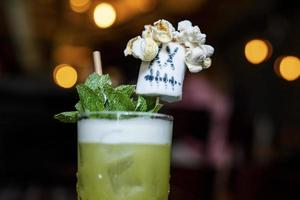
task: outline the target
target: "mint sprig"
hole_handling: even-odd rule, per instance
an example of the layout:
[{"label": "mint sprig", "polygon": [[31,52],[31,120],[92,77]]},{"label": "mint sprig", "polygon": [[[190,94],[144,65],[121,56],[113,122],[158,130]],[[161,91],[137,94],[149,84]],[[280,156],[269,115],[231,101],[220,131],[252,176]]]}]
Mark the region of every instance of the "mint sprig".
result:
[{"label": "mint sprig", "polygon": [[67,123],[76,123],[78,119],[78,111],[70,111],[68,112],[63,112],[55,115],[54,118],[62,122]]},{"label": "mint sprig", "polygon": [[86,85],[80,84],[76,86],[80,101],[81,106],[80,111],[81,109],[88,112],[98,111],[100,111],[104,110],[104,101],[105,101],[104,97],[100,94],[98,94],[89,87]]},{"label": "mint sprig", "polygon": [[136,103],[135,111],[146,112],[147,110],[147,103],[144,97],[140,96],[138,96],[138,99]]},{"label": "mint sprig", "polygon": [[62,122],[67,123],[73,123],[77,122],[79,114],[87,112],[110,111],[123,111],[146,112],[151,112],[155,113],[159,111],[162,106],[156,98],[157,97],[152,97],[137,95],[135,93],[135,85],[121,85],[115,88],[112,85],[109,75],[99,75],[96,73],[92,73],[87,79],[84,84],[78,84],[76,87],[78,93],[79,99],[75,106],[76,111],[63,112],[55,115],[54,118]]},{"label": "mint sprig", "polygon": [[84,84],[88,87],[95,91],[98,88],[103,86],[107,84],[110,85],[112,85],[112,82],[108,74],[104,75],[99,75],[96,73],[92,73],[87,79]]}]

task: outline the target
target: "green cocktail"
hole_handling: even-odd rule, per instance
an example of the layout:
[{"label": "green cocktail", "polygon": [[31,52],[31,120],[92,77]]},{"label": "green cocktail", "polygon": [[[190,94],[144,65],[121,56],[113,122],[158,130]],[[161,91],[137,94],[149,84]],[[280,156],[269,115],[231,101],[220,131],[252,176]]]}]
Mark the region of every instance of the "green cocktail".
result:
[{"label": "green cocktail", "polygon": [[142,60],[137,85],[121,85],[114,87],[108,74],[102,75],[100,53],[94,51],[95,73],[90,74],[84,83],[76,84],[79,100],[74,106],[76,110],[56,114],[54,118],[65,123],[78,123],[78,179],[77,188],[79,200],[167,200],[169,191],[170,152],[172,135],[173,118],[166,115],[156,114],[162,106],[160,99],[165,101],[172,102],[181,100],[184,75],[186,64],[190,72],[196,73],[211,66],[211,56],[214,50],[210,45],[204,45],[206,35],[201,33],[198,26],[193,26],[191,22],[187,20],[179,22],[177,31],[167,20],[160,20],[151,25],[147,25],[141,36],[136,37],[128,41],[124,54],[131,55]]},{"label": "green cocktail", "polygon": [[106,112],[104,113],[98,113],[93,116],[86,116],[78,121],[78,181],[77,185],[78,195],[78,199],[83,200],[167,200],[169,191],[170,147],[171,149],[172,127],[172,117],[160,114],[141,113],[131,112]]}]

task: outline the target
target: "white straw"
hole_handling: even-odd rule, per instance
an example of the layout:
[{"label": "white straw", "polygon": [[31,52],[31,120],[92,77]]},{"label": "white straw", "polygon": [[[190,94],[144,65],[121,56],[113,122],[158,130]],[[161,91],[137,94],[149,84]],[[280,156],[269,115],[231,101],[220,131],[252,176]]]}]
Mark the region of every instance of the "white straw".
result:
[{"label": "white straw", "polygon": [[102,71],[101,56],[100,51],[94,51],[93,54],[94,66],[96,74],[97,73],[100,75],[102,75]]}]

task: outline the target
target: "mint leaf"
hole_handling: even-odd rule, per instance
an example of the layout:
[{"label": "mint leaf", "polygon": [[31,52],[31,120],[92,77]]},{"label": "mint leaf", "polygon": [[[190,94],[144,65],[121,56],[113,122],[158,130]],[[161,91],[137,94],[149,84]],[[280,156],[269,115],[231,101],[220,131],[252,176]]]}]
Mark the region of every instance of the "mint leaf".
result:
[{"label": "mint leaf", "polygon": [[55,115],[54,118],[62,122],[67,123],[73,123],[77,122],[78,118],[78,112],[76,111],[71,111],[69,112],[63,112]]},{"label": "mint leaf", "polygon": [[149,104],[151,103],[152,106],[153,104],[153,100],[155,99],[154,103],[154,107],[151,109],[147,111],[150,112],[157,113],[163,106],[164,105],[160,104],[159,99],[158,97],[153,97],[148,99]]},{"label": "mint leaf", "polygon": [[90,88],[90,89],[95,90],[102,87],[106,84],[111,85],[112,83],[110,78],[108,74],[104,75],[100,75],[96,73],[93,73],[90,75],[89,76],[85,82],[85,85]]},{"label": "mint leaf", "polygon": [[115,92],[111,94],[108,99],[109,107],[110,110],[113,111],[134,111],[135,107],[134,104],[130,98],[126,95],[118,92]]},{"label": "mint leaf", "polygon": [[147,110],[147,103],[145,99],[146,98],[141,97],[143,96],[138,96],[137,104],[135,108],[135,111],[144,112],[148,111]]},{"label": "mint leaf", "polygon": [[103,92],[107,100],[106,104],[105,105],[106,110],[113,111],[134,111],[135,107],[133,102],[131,98],[125,93],[123,93],[114,89],[113,87],[109,85],[105,85],[103,88]]},{"label": "mint leaf", "polygon": [[157,113],[163,106],[163,105],[158,103],[158,105],[157,103],[153,109],[148,111],[148,112]]},{"label": "mint leaf", "polygon": [[103,99],[104,105],[105,110],[107,111],[111,110],[109,108],[109,95],[110,97],[113,92],[114,92],[114,88],[110,85],[108,84],[104,84],[104,86],[99,88],[96,90],[97,94],[101,94]]},{"label": "mint leaf", "polygon": [[[110,111],[133,111],[135,107],[133,102],[127,92],[123,93],[122,92],[115,89],[110,85],[109,84],[105,84],[102,88],[98,88],[97,91],[98,92],[104,95],[105,103],[105,110]],[[125,89],[122,91],[129,91],[127,87],[122,88]]]},{"label": "mint leaf", "polygon": [[84,110],[83,106],[82,106],[80,101],[78,103],[77,102],[75,106],[76,110],[80,113],[85,111]]},{"label": "mint leaf", "polygon": [[154,108],[156,104],[156,97],[150,96],[141,96],[145,99],[147,106],[147,111],[149,111],[153,109],[154,109]]},{"label": "mint leaf", "polygon": [[125,94],[130,97],[134,94],[135,89],[135,85],[121,85],[117,87],[116,86],[115,90],[121,93]]},{"label": "mint leaf", "polygon": [[80,99],[81,105],[84,111],[103,111],[104,109],[104,103],[105,103],[103,98],[101,98],[101,96],[96,94],[92,89],[85,85],[81,84],[80,84],[76,86],[78,94]]}]

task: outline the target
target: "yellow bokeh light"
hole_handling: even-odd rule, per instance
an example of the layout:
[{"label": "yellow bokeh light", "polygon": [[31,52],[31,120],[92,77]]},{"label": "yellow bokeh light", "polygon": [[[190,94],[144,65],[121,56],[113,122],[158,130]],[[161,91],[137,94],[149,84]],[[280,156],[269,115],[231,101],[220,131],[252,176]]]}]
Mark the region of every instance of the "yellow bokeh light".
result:
[{"label": "yellow bokeh light", "polygon": [[294,56],[284,56],[286,57],[282,57],[279,64],[279,72],[280,74],[285,80],[290,81],[296,80],[300,75],[300,62],[299,58],[298,58]]},{"label": "yellow bokeh light", "polygon": [[113,24],[116,20],[116,11],[114,7],[110,4],[106,3],[100,3],[95,7],[94,14],[93,13],[95,23],[98,27],[103,28],[107,28],[113,25]]},{"label": "yellow bokeh light", "polygon": [[248,42],[245,47],[245,56],[248,61],[253,64],[259,64],[266,60],[270,56],[272,52],[272,48],[269,42],[265,40],[257,39],[255,39]]},{"label": "yellow bokeh light", "polygon": [[81,13],[87,11],[89,8],[91,4],[91,0],[69,0],[70,5],[71,9],[75,12]]},{"label": "yellow bokeh light", "polygon": [[74,86],[77,81],[77,76],[78,78],[77,71],[71,66],[66,64],[62,64],[57,66],[56,66],[54,70],[53,75],[54,80],[57,85],[63,88],[70,88]]}]

